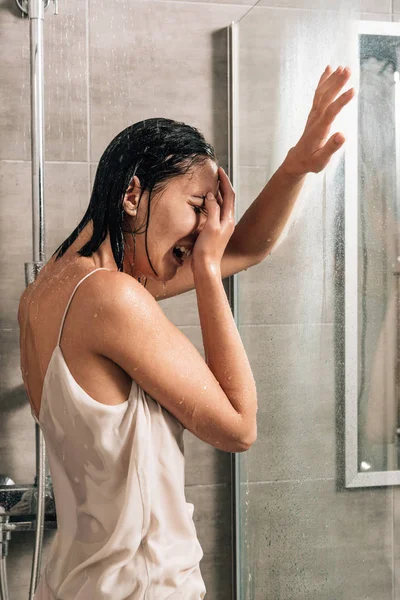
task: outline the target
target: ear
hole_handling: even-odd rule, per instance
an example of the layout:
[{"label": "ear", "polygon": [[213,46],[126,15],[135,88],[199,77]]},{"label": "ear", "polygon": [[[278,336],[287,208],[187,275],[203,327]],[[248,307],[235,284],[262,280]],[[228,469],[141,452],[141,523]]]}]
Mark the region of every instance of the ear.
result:
[{"label": "ear", "polygon": [[127,189],[124,196],[123,203],[124,210],[131,215],[135,215],[137,211],[141,190],[140,179],[135,175],[131,180]]}]

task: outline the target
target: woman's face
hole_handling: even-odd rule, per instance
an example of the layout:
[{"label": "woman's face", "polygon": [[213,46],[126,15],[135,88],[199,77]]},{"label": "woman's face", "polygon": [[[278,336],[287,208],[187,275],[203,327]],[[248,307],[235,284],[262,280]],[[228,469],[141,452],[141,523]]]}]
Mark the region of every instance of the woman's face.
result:
[{"label": "woman's face", "polygon": [[[207,217],[204,211],[204,201],[207,193],[212,192],[217,198],[218,188],[218,165],[208,158],[203,164],[192,166],[189,173],[175,177],[167,182],[162,191],[152,194],[147,235],[147,249],[155,274],[147,257],[145,245],[145,232],[136,234],[136,256],[133,261],[133,239],[131,233],[124,233],[125,247],[124,270],[136,278],[142,276],[163,281],[172,279],[181,265],[173,253],[174,246],[183,246],[192,248],[206,221]],[[140,182],[136,176],[124,199],[125,217],[131,229],[144,229],[147,218],[148,206],[148,191],[144,192],[138,206],[140,195]],[[137,215],[132,214],[137,207]],[[181,260],[186,260],[184,255]]]}]

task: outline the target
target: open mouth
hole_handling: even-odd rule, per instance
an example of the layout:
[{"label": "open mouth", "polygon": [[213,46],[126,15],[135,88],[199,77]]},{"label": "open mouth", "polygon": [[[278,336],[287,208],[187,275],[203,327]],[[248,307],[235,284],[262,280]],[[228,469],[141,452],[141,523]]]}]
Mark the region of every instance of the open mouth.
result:
[{"label": "open mouth", "polygon": [[174,248],[172,252],[172,254],[174,258],[179,265],[183,265],[183,260],[178,254],[175,248]]},{"label": "open mouth", "polygon": [[190,249],[178,246],[175,246],[172,251],[172,253],[178,264],[183,265],[184,263],[184,258],[190,256],[192,253],[192,249]]}]

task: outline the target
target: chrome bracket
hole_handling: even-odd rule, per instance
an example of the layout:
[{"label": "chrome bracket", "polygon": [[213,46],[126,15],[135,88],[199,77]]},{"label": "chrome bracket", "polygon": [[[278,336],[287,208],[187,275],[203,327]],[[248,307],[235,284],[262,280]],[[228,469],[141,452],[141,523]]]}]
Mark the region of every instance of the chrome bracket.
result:
[{"label": "chrome bracket", "polygon": [[[23,18],[29,16],[29,3],[34,1],[32,0],[15,0],[15,2],[18,7],[21,11],[21,18]],[[54,15],[58,15],[58,0],[41,0],[44,4],[44,9],[45,11],[48,7],[51,1],[54,3]],[[37,4],[37,0],[33,0],[36,2]]]}]

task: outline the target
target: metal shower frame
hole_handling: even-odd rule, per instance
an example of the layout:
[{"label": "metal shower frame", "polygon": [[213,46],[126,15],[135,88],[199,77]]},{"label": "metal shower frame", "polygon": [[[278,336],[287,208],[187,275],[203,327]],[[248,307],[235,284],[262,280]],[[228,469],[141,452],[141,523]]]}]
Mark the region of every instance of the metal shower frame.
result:
[{"label": "metal shower frame", "polygon": [[[43,28],[44,12],[52,1],[54,2],[54,14],[58,14],[58,0],[20,0],[15,0],[22,17],[28,16],[30,23],[30,67],[31,89],[31,153],[32,175],[32,262],[25,263],[25,280],[26,286],[34,282],[45,263],[44,206],[44,100]],[[35,530],[35,540],[30,583],[29,600],[33,600],[40,573],[44,528],[55,529],[54,513],[48,521],[45,512],[46,493],[50,487],[46,466],[45,442],[39,426],[35,423],[36,459],[36,476],[34,485],[6,485],[10,480],[5,477],[1,478],[4,484],[0,486],[0,505],[7,510],[4,515],[0,514],[0,566],[0,593],[3,600],[8,600],[6,561],[8,542],[13,531]],[[8,512],[8,508],[15,507],[24,498],[31,498],[31,506],[36,503],[36,515],[32,514],[31,507],[27,514],[24,510]]]}]

